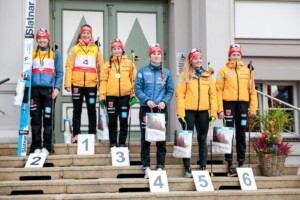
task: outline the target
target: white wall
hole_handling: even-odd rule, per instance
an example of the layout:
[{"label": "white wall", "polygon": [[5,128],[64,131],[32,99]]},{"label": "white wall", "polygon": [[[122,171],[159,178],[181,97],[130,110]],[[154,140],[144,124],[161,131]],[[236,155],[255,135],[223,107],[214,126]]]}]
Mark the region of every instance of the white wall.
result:
[{"label": "white wall", "polygon": [[[7,142],[17,141],[18,130],[19,126],[19,107],[15,107],[13,104],[14,98],[14,94],[16,83],[22,71],[23,47],[23,41],[25,18],[25,0],[0,0],[0,22],[1,26],[0,37],[0,43],[2,47],[0,55],[0,80],[9,77],[11,80],[0,86],[0,109],[6,113],[4,115],[0,113],[0,142],[4,143]],[[49,0],[37,0],[36,15],[36,29],[42,27],[49,28]]]}]

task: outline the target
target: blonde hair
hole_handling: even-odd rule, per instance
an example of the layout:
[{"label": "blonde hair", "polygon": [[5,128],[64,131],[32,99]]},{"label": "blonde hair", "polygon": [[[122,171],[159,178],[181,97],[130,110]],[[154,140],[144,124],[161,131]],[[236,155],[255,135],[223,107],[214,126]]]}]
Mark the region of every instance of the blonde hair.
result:
[{"label": "blonde hair", "polygon": [[184,64],[183,73],[184,80],[187,82],[189,82],[190,79],[194,76],[195,72],[195,71],[190,62],[188,61],[190,60],[186,60]]}]

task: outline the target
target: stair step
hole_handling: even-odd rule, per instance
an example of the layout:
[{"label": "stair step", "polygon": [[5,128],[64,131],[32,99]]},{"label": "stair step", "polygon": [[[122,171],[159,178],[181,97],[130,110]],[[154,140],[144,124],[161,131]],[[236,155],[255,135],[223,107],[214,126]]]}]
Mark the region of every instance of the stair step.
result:
[{"label": "stair step", "polygon": [[[55,155],[76,154],[77,154],[77,144],[54,144],[54,147]],[[12,156],[17,155],[17,148],[18,150],[17,144],[1,144],[0,147],[0,156]],[[110,148],[108,143],[107,141],[99,143],[95,143],[95,153],[98,154],[107,154],[110,152]],[[140,153],[141,150],[140,143],[136,142],[132,143],[131,142],[129,149],[130,153]],[[172,153],[174,144],[173,142],[167,142],[166,146],[167,148],[167,152]],[[198,144],[197,142],[193,142],[192,149],[192,153],[198,153]],[[150,152],[154,153],[156,152],[156,148],[154,142],[151,149],[150,147]],[[235,144],[233,149],[234,153],[236,151]],[[251,149],[251,153],[255,153],[253,149]],[[210,148],[210,144],[208,142],[208,148]],[[248,153],[248,148],[247,146],[246,152]],[[28,146],[28,151],[26,152],[29,152],[29,148]]]},{"label": "stair step", "polygon": [[[67,155],[51,155],[47,156],[45,163],[56,167],[63,166],[84,166],[88,165],[89,166],[97,166],[112,165],[111,155],[109,154],[82,155],[71,154]],[[24,167],[27,161],[28,157],[6,156],[2,156],[0,159],[0,168],[11,167]],[[173,157],[173,153],[167,153],[166,158],[166,165],[175,164],[182,164],[182,159]],[[141,159],[140,154],[134,153],[129,153],[129,160],[132,162],[137,162],[139,166]],[[213,160],[223,162],[224,160],[224,154],[213,154]],[[250,160],[251,164],[256,164],[260,162],[253,152],[250,156]],[[191,163],[192,165],[197,164],[198,160],[198,153],[192,153]],[[156,164],[156,153],[151,153],[150,156],[152,164]],[[244,163],[247,164],[248,162],[248,155]],[[210,152],[208,155],[208,159],[210,159]],[[234,153],[234,159],[236,156]],[[210,162],[208,160],[208,165]]]},{"label": "stair step", "polygon": [[[74,179],[66,179],[46,181],[0,181],[0,195],[10,195],[19,191],[41,191],[45,194],[67,194],[90,193],[117,193],[125,188],[129,189],[140,188],[149,188],[149,184],[148,180],[143,178],[129,179],[101,178],[103,179],[78,180],[74,181]],[[300,177],[298,176],[265,177],[261,176],[256,176],[255,179],[258,190],[259,189],[297,188],[300,190]],[[169,191],[194,191],[196,190],[193,179],[181,178],[168,178]],[[223,186],[240,187],[239,182],[237,177],[211,177],[215,190],[219,190]]]},{"label": "stair step", "polygon": [[237,200],[241,199],[246,200],[263,200],[270,199],[277,200],[281,199],[292,200],[300,199],[300,192],[299,188],[288,188],[284,189],[261,189],[256,191],[252,191],[230,190],[230,192],[227,190],[219,190],[212,192],[201,192],[201,193],[194,191],[173,191],[166,193],[134,192],[136,193],[110,193],[72,194],[56,194],[34,195],[20,195],[0,196],[0,200],[52,200],[56,199],[73,200],[75,199],[80,200],[84,200],[113,199],[126,199],[130,200],[135,199],[135,200],[156,199],[184,200],[215,200],[219,199],[226,200]]},{"label": "stair step", "polygon": [[[27,168],[0,168],[0,181],[17,180],[46,180],[69,179],[87,179],[110,178],[120,178],[124,177],[128,178],[139,177],[144,177],[144,170],[139,166],[118,167],[106,166],[82,166],[80,167],[57,167],[37,168],[33,169]],[[182,177],[184,173],[184,167],[181,165],[167,165],[165,169],[167,170],[168,177]],[[212,170],[216,177],[217,176],[222,174],[226,174],[227,170],[227,165],[213,165]],[[298,166],[294,165],[289,165],[285,167],[282,175],[293,175],[297,172]],[[246,167],[251,167],[255,176],[262,176],[260,165],[256,164],[252,164]],[[198,170],[198,166],[192,164],[192,170]],[[211,166],[207,166],[207,170],[211,173]],[[155,169],[155,166],[152,166],[152,169]]]}]

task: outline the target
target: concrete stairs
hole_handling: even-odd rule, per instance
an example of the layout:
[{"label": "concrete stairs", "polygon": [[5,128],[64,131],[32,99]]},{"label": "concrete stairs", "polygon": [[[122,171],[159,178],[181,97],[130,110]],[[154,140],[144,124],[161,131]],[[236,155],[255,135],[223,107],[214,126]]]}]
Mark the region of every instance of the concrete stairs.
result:
[{"label": "concrete stairs", "polygon": [[[268,177],[262,176],[258,160],[253,151],[250,152],[250,163],[248,163],[248,154],[246,160],[245,167],[252,167],[258,191],[242,191],[237,177],[227,177],[226,174],[227,167],[224,161],[224,155],[220,154],[212,155],[213,165],[208,161],[207,169],[215,175],[211,178],[215,191],[211,192],[196,192],[196,190],[193,179],[183,178],[184,169],[180,158],[176,158],[172,157],[173,143],[168,142],[167,145],[168,152],[166,160],[166,170],[168,177],[168,181],[170,192],[166,193],[151,193],[149,187],[148,179],[144,179],[144,170],[141,169],[140,158],[140,147],[139,143],[132,143],[130,146],[130,156],[131,166],[127,167],[112,167],[111,162],[110,149],[107,143],[95,143],[95,155],[76,155],[77,151],[77,144],[68,145],[60,144],[54,144],[55,154],[47,157],[43,168],[24,168],[28,157],[16,157],[17,148],[17,144],[0,144],[0,199],[44,200],[55,199],[140,199],[202,199],[215,200],[220,199],[225,200],[229,199],[262,200],[270,199],[275,200],[283,199],[288,200],[295,200],[300,199],[300,176],[297,176],[298,165],[286,165],[282,176],[278,177]],[[194,142],[192,151],[193,153],[191,163],[192,170],[197,170],[198,152],[198,146]],[[155,169],[156,151],[155,145],[151,145],[151,160],[152,168]]]}]

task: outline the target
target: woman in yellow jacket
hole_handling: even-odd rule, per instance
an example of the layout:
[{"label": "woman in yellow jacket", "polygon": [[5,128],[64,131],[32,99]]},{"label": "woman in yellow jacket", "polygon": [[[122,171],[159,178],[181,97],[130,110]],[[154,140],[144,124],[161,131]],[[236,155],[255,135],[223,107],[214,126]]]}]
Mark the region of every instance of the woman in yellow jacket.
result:
[{"label": "woman in yellow jacket", "polygon": [[80,128],[81,124],[81,118],[83,98],[85,96],[88,113],[88,123],[89,121],[88,132],[90,134],[96,134],[96,108],[97,90],[97,86],[99,81],[100,73],[100,67],[103,63],[103,58],[102,53],[99,49],[99,47],[95,45],[92,39],[92,26],[86,24],[81,27],[80,32],[77,39],[77,44],[71,48],[67,58],[65,74],[65,83],[64,87],[68,92],[72,91],[73,111],[73,135],[74,133],[73,143],[76,143],[78,139],[78,136],[81,132]]},{"label": "woman in yellow jacket", "polygon": [[[205,71],[202,67],[203,61],[201,52],[197,49],[193,49],[189,54],[188,59],[185,63],[185,65],[182,73],[179,75],[178,80],[176,92],[176,101],[177,113],[178,117],[183,129],[187,126],[187,130],[193,130],[196,126],[198,145],[199,143],[199,149],[200,169],[205,171],[207,160],[207,135],[210,121],[211,123],[216,119],[217,111],[216,90],[214,82],[210,71]],[[190,165],[190,158],[183,158],[183,161],[185,169],[185,177],[192,178],[192,175]]]},{"label": "woman in yellow jacket", "polygon": [[[108,128],[109,126],[109,138],[111,147],[117,147],[115,146],[125,147],[127,137],[128,129],[128,115],[129,107],[135,104],[136,100],[134,90],[134,85],[136,74],[136,69],[134,63],[124,55],[124,48],[123,44],[119,39],[115,39],[111,44],[111,51],[112,55],[109,61],[104,64],[101,71],[100,94],[99,98],[100,100],[100,105],[103,109],[106,105],[109,119]],[[120,124],[119,144],[117,141],[118,131],[117,133],[118,123],[118,116],[120,121],[119,126]]]},{"label": "woman in yellow jacket", "polygon": [[[245,158],[245,151],[246,147],[245,136],[245,129],[247,122],[247,118],[249,114],[251,116],[256,114],[258,104],[257,101],[257,94],[255,88],[255,84],[253,75],[251,70],[244,66],[243,62],[241,61],[242,53],[241,47],[237,43],[230,46],[228,54],[228,61],[225,66],[219,71],[216,80],[216,85],[218,105],[218,119],[224,119],[224,125],[228,127],[236,127],[235,133],[236,139],[236,146],[238,166],[242,168]],[[236,176],[236,170],[232,165],[232,161],[233,157],[231,152],[231,154],[225,154],[225,158],[228,163],[228,176]]]}]

